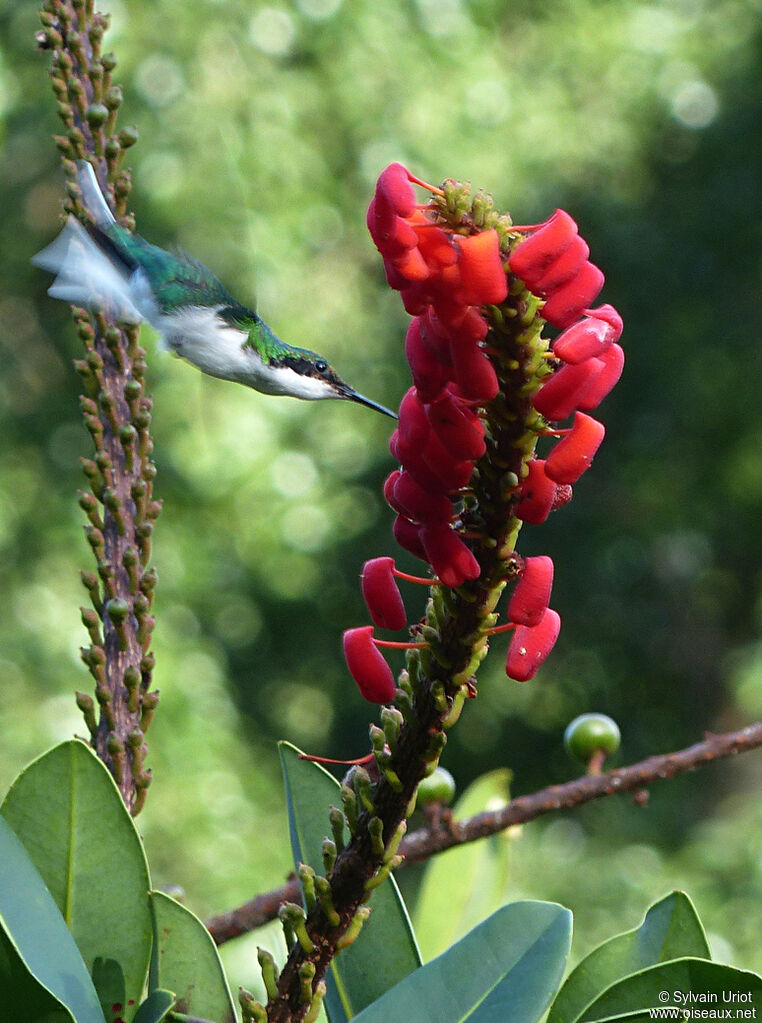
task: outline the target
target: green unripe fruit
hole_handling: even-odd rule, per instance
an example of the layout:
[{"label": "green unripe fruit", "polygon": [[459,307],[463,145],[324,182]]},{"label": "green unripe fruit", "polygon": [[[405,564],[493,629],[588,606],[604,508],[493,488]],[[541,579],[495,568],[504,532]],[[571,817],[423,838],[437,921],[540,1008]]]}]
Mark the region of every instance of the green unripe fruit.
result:
[{"label": "green unripe fruit", "polygon": [[619,728],[613,719],[604,714],[586,713],[575,718],[567,727],[564,734],[564,745],[570,756],[586,763],[597,753],[611,754],[619,748],[621,737]]},{"label": "green unripe fruit", "polygon": [[435,803],[449,804],[454,797],[456,789],[455,781],[450,772],[443,768],[438,766],[434,771],[420,782],[417,792],[418,803],[423,806]]}]

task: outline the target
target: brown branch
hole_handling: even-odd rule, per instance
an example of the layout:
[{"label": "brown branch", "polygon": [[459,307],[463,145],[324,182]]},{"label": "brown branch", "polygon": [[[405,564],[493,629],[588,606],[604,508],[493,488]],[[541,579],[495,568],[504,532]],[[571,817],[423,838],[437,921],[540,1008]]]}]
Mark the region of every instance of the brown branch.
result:
[{"label": "brown branch", "polygon": [[[547,787],[531,794],[514,799],[498,810],[484,812],[459,822],[442,820],[436,829],[422,828],[407,835],[399,846],[405,863],[425,861],[431,856],[458,845],[466,844],[559,810],[568,810],[602,797],[643,790],[654,782],[689,772],[707,764],[758,748],[762,745],[762,721],[737,731],[720,734],[707,734],[703,741],[675,752],[652,756],[640,762],[593,777],[586,776],[564,784]],[[300,902],[299,882],[293,877],[284,886],[262,894],[234,909],[210,918],[206,925],[215,941],[219,945],[263,925],[276,917],[279,906],[285,901]]]}]

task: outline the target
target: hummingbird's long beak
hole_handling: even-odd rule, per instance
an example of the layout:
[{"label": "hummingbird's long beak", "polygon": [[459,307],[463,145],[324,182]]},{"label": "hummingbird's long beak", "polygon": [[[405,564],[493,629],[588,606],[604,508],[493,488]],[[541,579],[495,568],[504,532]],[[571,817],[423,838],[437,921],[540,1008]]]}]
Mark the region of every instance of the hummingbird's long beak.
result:
[{"label": "hummingbird's long beak", "polygon": [[344,384],[343,391],[343,397],[361,404],[370,408],[378,411],[396,420],[398,417],[396,413],[355,391]]}]

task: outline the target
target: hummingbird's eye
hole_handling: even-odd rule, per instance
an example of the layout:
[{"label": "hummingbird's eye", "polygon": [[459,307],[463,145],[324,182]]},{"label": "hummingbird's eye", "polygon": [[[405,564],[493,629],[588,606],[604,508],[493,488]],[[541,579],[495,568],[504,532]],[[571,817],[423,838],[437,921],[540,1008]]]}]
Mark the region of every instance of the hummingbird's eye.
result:
[{"label": "hummingbird's eye", "polygon": [[328,363],[324,360],[316,360],[315,367],[318,372],[322,374],[328,370]]}]

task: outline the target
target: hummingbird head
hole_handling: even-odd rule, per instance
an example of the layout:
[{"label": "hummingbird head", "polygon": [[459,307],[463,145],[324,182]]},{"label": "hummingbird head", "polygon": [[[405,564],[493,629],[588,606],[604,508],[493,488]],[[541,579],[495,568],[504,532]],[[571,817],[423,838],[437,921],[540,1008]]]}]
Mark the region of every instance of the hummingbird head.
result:
[{"label": "hummingbird head", "polygon": [[333,399],[350,400],[376,410],[397,420],[396,413],[366,397],[353,389],[341,378],[333,367],[322,356],[304,349],[293,349],[294,354],[287,356],[280,361],[280,368],[287,368],[298,377],[298,381],[292,378],[291,393],[306,400]]}]

